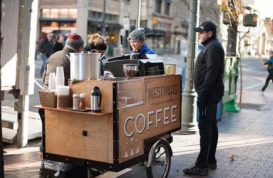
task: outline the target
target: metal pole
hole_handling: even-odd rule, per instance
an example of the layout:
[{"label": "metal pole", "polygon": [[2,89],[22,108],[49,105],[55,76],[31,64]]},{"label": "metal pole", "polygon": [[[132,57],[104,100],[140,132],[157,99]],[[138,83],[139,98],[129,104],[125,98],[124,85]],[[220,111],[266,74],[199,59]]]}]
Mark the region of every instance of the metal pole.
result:
[{"label": "metal pole", "polygon": [[141,6],[141,0],[138,0],[138,5],[137,14],[136,25],[136,29],[139,29],[140,27],[140,20]]},{"label": "metal pole", "polygon": [[[0,178],[4,178],[4,166],[3,151],[2,130],[2,108],[1,110],[2,106],[2,97],[0,97],[0,140],[1,138],[0,143]],[[2,12],[2,0],[0,0],[0,74],[1,72],[1,67],[2,69],[1,60],[2,44],[2,37],[1,28]],[[2,88],[1,83],[1,74],[0,77],[0,85]]]},{"label": "metal pole", "polygon": [[104,0],[103,12],[103,16],[102,27],[102,36],[105,36],[105,34],[106,28],[105,30],[106,26],[105,24],[106,14],[106,0]]},{"label": "metal pole", "polygon": [[185,89],[183,93],[182,94],[182,119],[181,128],[182,128],[179,132],[180,134],[189,133],[194,133],[198,131],[196,115],[197,115],[196,108],[196,93],[194,89],[193,80],[194,65],[194,61],[196,58],[197,40],[197,36],[196,31],[195,33],[193,29],[198,23],[199,25],[199,18],[200,0],[191,0],[190,9],[190,22],[188,32],[189,32],[188,37],[188,45],[186,72],[186,78]]},{"label": "metal pole", "polygon": [[88,30],[87,32],[88,24],[88,0],[77,0],[77,17],[76,21],[77,27],[76,33],[81,35],[83,39],[85,44],[89,43],[88,42],[87,37]]}]

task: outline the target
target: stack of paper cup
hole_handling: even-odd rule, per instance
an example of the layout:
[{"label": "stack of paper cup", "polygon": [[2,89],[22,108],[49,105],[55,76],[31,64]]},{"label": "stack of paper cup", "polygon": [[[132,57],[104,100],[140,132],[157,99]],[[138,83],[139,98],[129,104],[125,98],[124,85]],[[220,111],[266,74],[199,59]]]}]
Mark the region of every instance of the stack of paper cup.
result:
[{"label": "stack of paper cup", "polygon": [[57,90],[58,86],[64,86],[64,79],[65,81],[64,76],[64,71],[62,66],[58,66],[56,69],[56,88]]},{"label": "stack of paper cup", "polygon": [[56,84],[55,86],[56,82],[55,84],[56,80],[55,73],[50,73],[49,76],[49,81],[48,85],[49,83],[48,88],[51,92],[51,90],[55,90],[56,88]]}]

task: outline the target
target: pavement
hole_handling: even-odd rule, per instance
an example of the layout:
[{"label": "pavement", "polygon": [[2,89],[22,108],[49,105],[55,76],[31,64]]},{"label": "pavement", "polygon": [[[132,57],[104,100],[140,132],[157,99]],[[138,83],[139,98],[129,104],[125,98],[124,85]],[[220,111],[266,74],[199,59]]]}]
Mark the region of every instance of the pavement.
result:
[{"label": "pavement", "polygon": [[[219,141],[216,155],[218,162],[218,168],[215,170],[209,170],[209,176],[205,177],[216,178],[273,178],[273,116],[272,112],[273,104],[273,90],[272,83],[269,84],[269,88],[263,93],[259,91],[260,84],[255,83],[243,89],[243,93],[241,111],[237,113],[227,112],[218,123],[219,131]],[[15,145],[7,144],[4,145],[4,166],[6,178],[38,178],[39,163],[38,154],[40,139],[35,139],[28,142],[28,144],[25,148],[17,149]],[[181,135],[173,133],[173,142],[171,146],[174,154],[172,159],[170,172],[168,178],[196,178],[201,176],[187,176],[183,174],[183,169],[188,167],[193,166],[199,152],[199,134]],[[144,168],[140,163],[130,168],[132,169],[123,175],[117,176],[120,178],[146,178],[146,172]],[[110,178],[118,177],[112,174],[108,174]],[[2,110],[3,119],[6,113]],[[265,79],[261,77],[261,82]]]}]

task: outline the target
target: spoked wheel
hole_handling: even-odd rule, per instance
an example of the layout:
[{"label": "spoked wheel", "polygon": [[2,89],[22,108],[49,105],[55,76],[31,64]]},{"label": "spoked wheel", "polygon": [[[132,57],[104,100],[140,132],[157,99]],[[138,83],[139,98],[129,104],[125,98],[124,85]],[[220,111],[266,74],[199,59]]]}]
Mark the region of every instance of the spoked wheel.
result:
[{"label": "spoked wheel", "polygon": [[148,159],[146,171],[147,175],[148,178],[167,178],[167,177],[169,173],[171,162],[171,149],[168,142],[164,140],[159,140],[153,145],[149,153],[149,157]]}]

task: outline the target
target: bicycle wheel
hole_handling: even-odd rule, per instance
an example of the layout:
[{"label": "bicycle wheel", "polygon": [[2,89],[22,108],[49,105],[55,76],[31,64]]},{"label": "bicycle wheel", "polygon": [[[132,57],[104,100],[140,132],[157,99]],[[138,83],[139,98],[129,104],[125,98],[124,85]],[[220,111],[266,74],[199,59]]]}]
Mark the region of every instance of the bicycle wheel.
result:
[{"label": "bicycle wheel", "polygon": [[147,176],[149,178],[167,178],[167,177],[169,173],[171,162],[171,158],[170,149],[171,149],[168,142],[166,141],[161,140],[157,142],[156,142],[151,149],[149,154],[149,158],[148,162],[150,162],[147,166],[146,170]]}]

